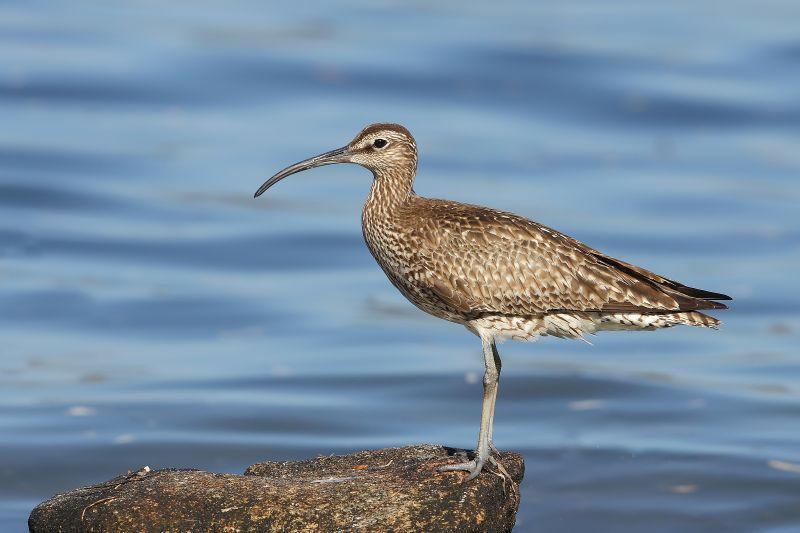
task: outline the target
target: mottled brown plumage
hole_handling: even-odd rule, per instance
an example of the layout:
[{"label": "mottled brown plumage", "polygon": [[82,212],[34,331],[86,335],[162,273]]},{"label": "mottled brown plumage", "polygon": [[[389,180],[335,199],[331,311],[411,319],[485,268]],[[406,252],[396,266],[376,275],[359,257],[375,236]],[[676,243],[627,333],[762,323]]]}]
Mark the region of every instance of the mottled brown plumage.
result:
[{"label": "mottled brown plumage", "polygon": [[355,163],[370,169],[375,177],[361,217],[366,245],[392,283],[417,307],[435,316],[464,325],[483,340],[486,369],[481,429],[475,461],[451,467],[470,471],[470,478],[478,474],[486,461],[491,462],[491,434],[500,363],[494,339],[507,338],[530,340],[546,335],[577,339],[604,330],[652,330],[681,324],[715,328],[720,322],[700,311],[727,307],[715,300],[729,300],[729,296],[692,288],[606,255],[566,235],[518,215],[484,207],[421,197],[412,188],[417,168],[417,148],[409,130],[397,124],[375,124],[363,129],[349,145],[286,168],[271,178],[257,191],[256,196],[288,175],[317,166],[336,163]]}]

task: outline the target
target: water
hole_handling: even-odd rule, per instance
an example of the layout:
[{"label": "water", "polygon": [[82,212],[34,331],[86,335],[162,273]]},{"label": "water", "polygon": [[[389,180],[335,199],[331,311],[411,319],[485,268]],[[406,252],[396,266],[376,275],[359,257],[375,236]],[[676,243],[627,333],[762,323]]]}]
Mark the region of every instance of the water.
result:
[{"label": "water", "polygon": [[265,178],[288,163],[341,145],[370,121],[401,121],[414,132],[422,152],[417,192],[514,210],[571,234],[607,252],[696,286],[736,296],[720,332],[683,328],[653,333],[603,334],[590,345],[555,340],[500,346],[505,363],[496,423],[497,446],[524,452],[527,464],[517,531],[736,531],[800,531],[800,306],[797,301],[800,263],[800,39],[797,2],[561,2],[557,5],[359,2],[341,4],[169,2],[4,2],[0,14],[0,531],[23,531],[30,508],[53,493],[103,480],[143,465],[239,472],[253,462],[425,442],[472,447],[480,414],[480,343],[460,327],[424,316],[395,292],[360,242],[359,209],[369,187],[369,173],[356,167],[329,167],[288,179],[256,202],[250,196]]}]

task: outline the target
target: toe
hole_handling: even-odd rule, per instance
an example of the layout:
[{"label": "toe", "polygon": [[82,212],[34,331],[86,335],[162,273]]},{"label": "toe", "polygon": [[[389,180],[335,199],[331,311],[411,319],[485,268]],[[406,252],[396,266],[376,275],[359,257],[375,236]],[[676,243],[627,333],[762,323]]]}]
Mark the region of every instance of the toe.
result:
[{"label": "toe", "polygon": [[469,481],[475,478],[480,474],[482,470],[483,464],[481,461],[480,463],[476,464],[474,469],[470,472],[469,476],[465,479],[465,482]]},{"label": "toe", "polygon": [[477,460],[450,465],[445,465],[438,468],[438,472],[461,471],[465,471],[469,474],[464,481],[469,481],[475,478],[481,473],[485,461]]},{"label": "toe", "polygon": [[438,468],[438,472],[461,471],[472,471],[475,466],[475,461],[468,461],[470,462],[456,463],[458,464],[445,465]]}]

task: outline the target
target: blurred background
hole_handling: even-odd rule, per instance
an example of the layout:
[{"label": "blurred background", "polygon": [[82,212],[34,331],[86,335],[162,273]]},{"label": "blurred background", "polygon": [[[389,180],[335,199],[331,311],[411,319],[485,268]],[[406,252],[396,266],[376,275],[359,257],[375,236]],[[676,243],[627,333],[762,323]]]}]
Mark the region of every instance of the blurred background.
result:
[{"label": "blurred background", "polygon": [[144,465],[240,472],[251,463],[416,443],[473,447],[478,426],[482,367],[479,343],[467,330],[417,312],[387,281],[362,244],[359,213],[372,177],[358,166],[329,167],[294,176],[255,202],[251,194],[273,172],[300,159],[345,144],[367,123],[392,120],[409,126],[422,150],[417,193],[508,209],[553,226],[615,256],[698,287],[735,296],[721,332],[684,328],[649,333],[601,334],[588,344],[548,339],[535,344],[506,343],[495,430],[496,445],[524,453],[527,464],[517,531],[704,531],[800,531],[800,304],[798,300],[800,256],[800,5],[792,0],[761,2],[730,1],[505,3],[419,2],[10,2],[0,9],[0,531],[23,531],[30,508],[56,492],[93,483]]}]

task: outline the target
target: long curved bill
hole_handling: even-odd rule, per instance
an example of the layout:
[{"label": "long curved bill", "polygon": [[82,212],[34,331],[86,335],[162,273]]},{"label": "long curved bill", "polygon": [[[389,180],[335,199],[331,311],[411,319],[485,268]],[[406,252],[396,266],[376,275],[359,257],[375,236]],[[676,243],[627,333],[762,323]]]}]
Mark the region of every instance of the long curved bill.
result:
[{"label": "long curved bill", "polygon": [[342,147],[305,160],[292,165],[284,169],[277,173],[265,182],[254,194],[254,198],[258,197],[275,184],[290,175],[316,167],[331,164],[347,162],[346,156],[348,152],[347,147]]}]

